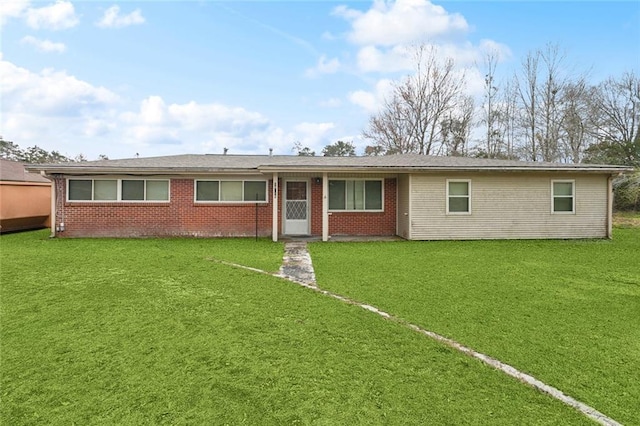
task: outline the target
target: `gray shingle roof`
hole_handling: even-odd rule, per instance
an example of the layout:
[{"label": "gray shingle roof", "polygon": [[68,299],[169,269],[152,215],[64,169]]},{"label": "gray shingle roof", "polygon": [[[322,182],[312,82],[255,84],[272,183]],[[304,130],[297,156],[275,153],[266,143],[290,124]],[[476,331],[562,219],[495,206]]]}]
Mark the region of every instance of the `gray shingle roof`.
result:
[{"label": "gray shingle roof", "polygon": [[1,159],[0,160],[0,181],[28,182],[49,183],[51,182],[49,180],[38,174],[34,173],[30,173],[25,170],[25,163]]},{"label": "gray shingle roof", "polygon": [[321,171],[325,170],[382,171],[388,172],[442,170],[535,170],[558,171],[598,171],[610,173],[627,171],[631,169],[623,166],[534,162],[472,158],[466,157],[445,157],[410,154],[364,157],[323,157],[248,155],[224,155],[208,154],[200,155],[186,154],[172,156],[154,157],[36,165],[29,165],[30,170],[43,170],[47,173],[102,173],[133,172],[148,173],[152,172],[163,173],[183,173],[263,171],[289,171],[294,170]]}]

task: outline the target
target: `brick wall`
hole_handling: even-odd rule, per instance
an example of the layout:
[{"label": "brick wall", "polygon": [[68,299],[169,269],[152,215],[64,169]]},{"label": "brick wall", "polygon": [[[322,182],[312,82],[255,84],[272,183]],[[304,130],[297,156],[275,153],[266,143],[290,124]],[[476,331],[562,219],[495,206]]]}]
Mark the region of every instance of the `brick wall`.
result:
[{"label": "brick wall", "polygon": [[[170,190],[170,202],[165,203],[89,202],[66,202],[66,183],[58,181],[56,187],[60,194],[57,203],[56,225],[64,224],[64,231],[56,234],[62,237],[121,237],[176,236],[211,237],[222,236],[255,236],[256,204],[202,204],[194,202],[194,184],[192,179],[171,179]],[[333,213],[329,218],[329,235],[394,235],[396,230],[396,179],[385,179],[385,189],[384,212],[376,213],[352,212]],[[322,184],[312,180],[310,184],[311,200],[311,234],[317,236],[322,236]],[[272,181],[268,184],[269,203],[258,204],[258,236],[272,236]],[[282,229],[281,198],[278,208],[279,233]],[[285,194],[280,191],[280,198]]]},{"label": "brick wall", "polygon": [[[100,237],[187,236],[203,237],[226,236],[255,236],[256,204],[195,204],[194,199],[194,184],[192,179],[171,179],[170,203],[150,203],[102,202],[96,203],[64,202],[61,212],[59,206],[56,218],[57,225],[64,221],[65,229],[59,236],[75,237],[84,236]],[[270,237],[272,229],[272,202],[258,204],[258,235]],[[268,194],[271,194],[271,182]]]},{"label": "brick wall", "polygon": [[329,218],[329,235],[391,236],[396,234],[396,179],[384,179],[384,212],[332,212]]}]

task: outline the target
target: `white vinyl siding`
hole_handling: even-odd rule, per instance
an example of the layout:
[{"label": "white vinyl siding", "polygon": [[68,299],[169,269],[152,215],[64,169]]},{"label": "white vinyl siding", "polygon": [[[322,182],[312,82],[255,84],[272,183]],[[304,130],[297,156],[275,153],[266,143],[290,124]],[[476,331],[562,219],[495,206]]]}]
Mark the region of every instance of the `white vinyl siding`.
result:
[{"label": "white vinyl siding", "polygon": [[169,202],[169,180],[163,179],[94,179],[80,178],[78,179],[68,179],[67,190],[67,201],[108,202]]},{"label": "white vinyl siding", "polygon": [[[557,173],[486,173],[446,174],[413,174],[410,179],[410,238],[418,240],[467,239],[591,238],[605,238],[607,234],[607,216],[608,176],[603,174],[572,174],[574,202],[574,214],[552,214],[552,181],[567,180],[565,175]],[[447,215],[446,179],[459,180],[472,180],[472,215]]]},{"label": "white vinyl siding", "polygon": [[195,201],[201,203],[206,203],[219,202],[226,203],[267,202],[267,181],[237,180],[194,180],[195,190]]}]

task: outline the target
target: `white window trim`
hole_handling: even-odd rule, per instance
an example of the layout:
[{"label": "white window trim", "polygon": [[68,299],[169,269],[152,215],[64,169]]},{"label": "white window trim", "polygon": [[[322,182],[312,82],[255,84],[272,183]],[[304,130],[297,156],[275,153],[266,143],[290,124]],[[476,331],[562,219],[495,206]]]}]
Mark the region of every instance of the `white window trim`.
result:
[{"label": "white window trim", "polygon": [[[459,215],[472,215],[472,184],[471,179],[446,179],[446,214],[458,216]],[[459,182],[466,182],[468,185],[468,195],[465,197],[468,198],[468,212],[454,212],[450,211],[449,204],[450,201],[449,186],[450,183],[456,183]],[[460,196],[452,195],[451,197],[462,198],[466,196]]]},{"label": "white window trim", "polygon": [[[551,204],[550,206],[551,214],[558,215],[576,215],[576,187],[574,179],[556,179],[551,181],[551,196],[550,200]],[[572,211],[554,211],[554,205],[555,205],[554,201],[556,197],[554,193],[554,183],[572,183],[572,196],[571,194],[572,202]],[[569,198],[569,196],[558,195],[557,198]]]},{"label": "white window trim", "polygon": [[[99,203],[140,203],[144,204],[155,203],[153,204],[162,203],[166,204],[170,203],[171,197],[171,179],[156,179],[134,178],[117,178],[101,177],[97,178],[89,177],[75,177],[66,179],[66,202],[75,203],[90,203],[94,204]],[[70,181],[76,181],[78,180],[82,181],[91,180],[91,196],[94,197],[94,183],[96,180],[101,181],[108,180],[117,182],[116,187],[117,194],[115,200],[74,200],[69,198],[70,193],[69,189]],[[167,182],[168,196],[167,200],[146,200],[147,184],[144,185],[144,196],[145,200],[122,200],[122,180],[158,181]]]},{"label": "white window trim", "polygon": [[[375,212],[377,213],[384,212],[385,204],[385,178],[329,178],[328,180],[329,182],[334,181],[377,181],[381,182],[381,209],[328,209],[328,212],[333,213],[348,213],[371,212]],[[345,204],[346,206],[346,199]],[[365,204],[366,206],[366,199]],[[365,194],[366,197],[366,191]],[[328,192],[327,195],[328,198]]]},{"label": "white window trim", "polygon": [[[194,179],[194,187],[193,197],[194,203],[199,204],[269,204],[269,192],[268,181],[263,179]],[[242,182],[242,196],[243,200],[233,201],[197,200],[197,182],[228,182]],[[255,201],[257,200],[244,201],[244,182],[261,182],[265,184],[265,200]],[[220,184],[219,187],[219,195],[220,197]]]}]

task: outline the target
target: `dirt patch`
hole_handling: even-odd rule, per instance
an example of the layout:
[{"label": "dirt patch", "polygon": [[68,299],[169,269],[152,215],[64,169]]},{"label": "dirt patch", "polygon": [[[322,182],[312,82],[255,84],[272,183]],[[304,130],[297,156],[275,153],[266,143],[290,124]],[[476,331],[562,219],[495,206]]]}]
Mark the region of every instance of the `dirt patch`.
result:
[{"label": "dirt patch", "polygon": [[620,228],[640,228],[640,212],[618,212],[613,214],[613,226]]}]

